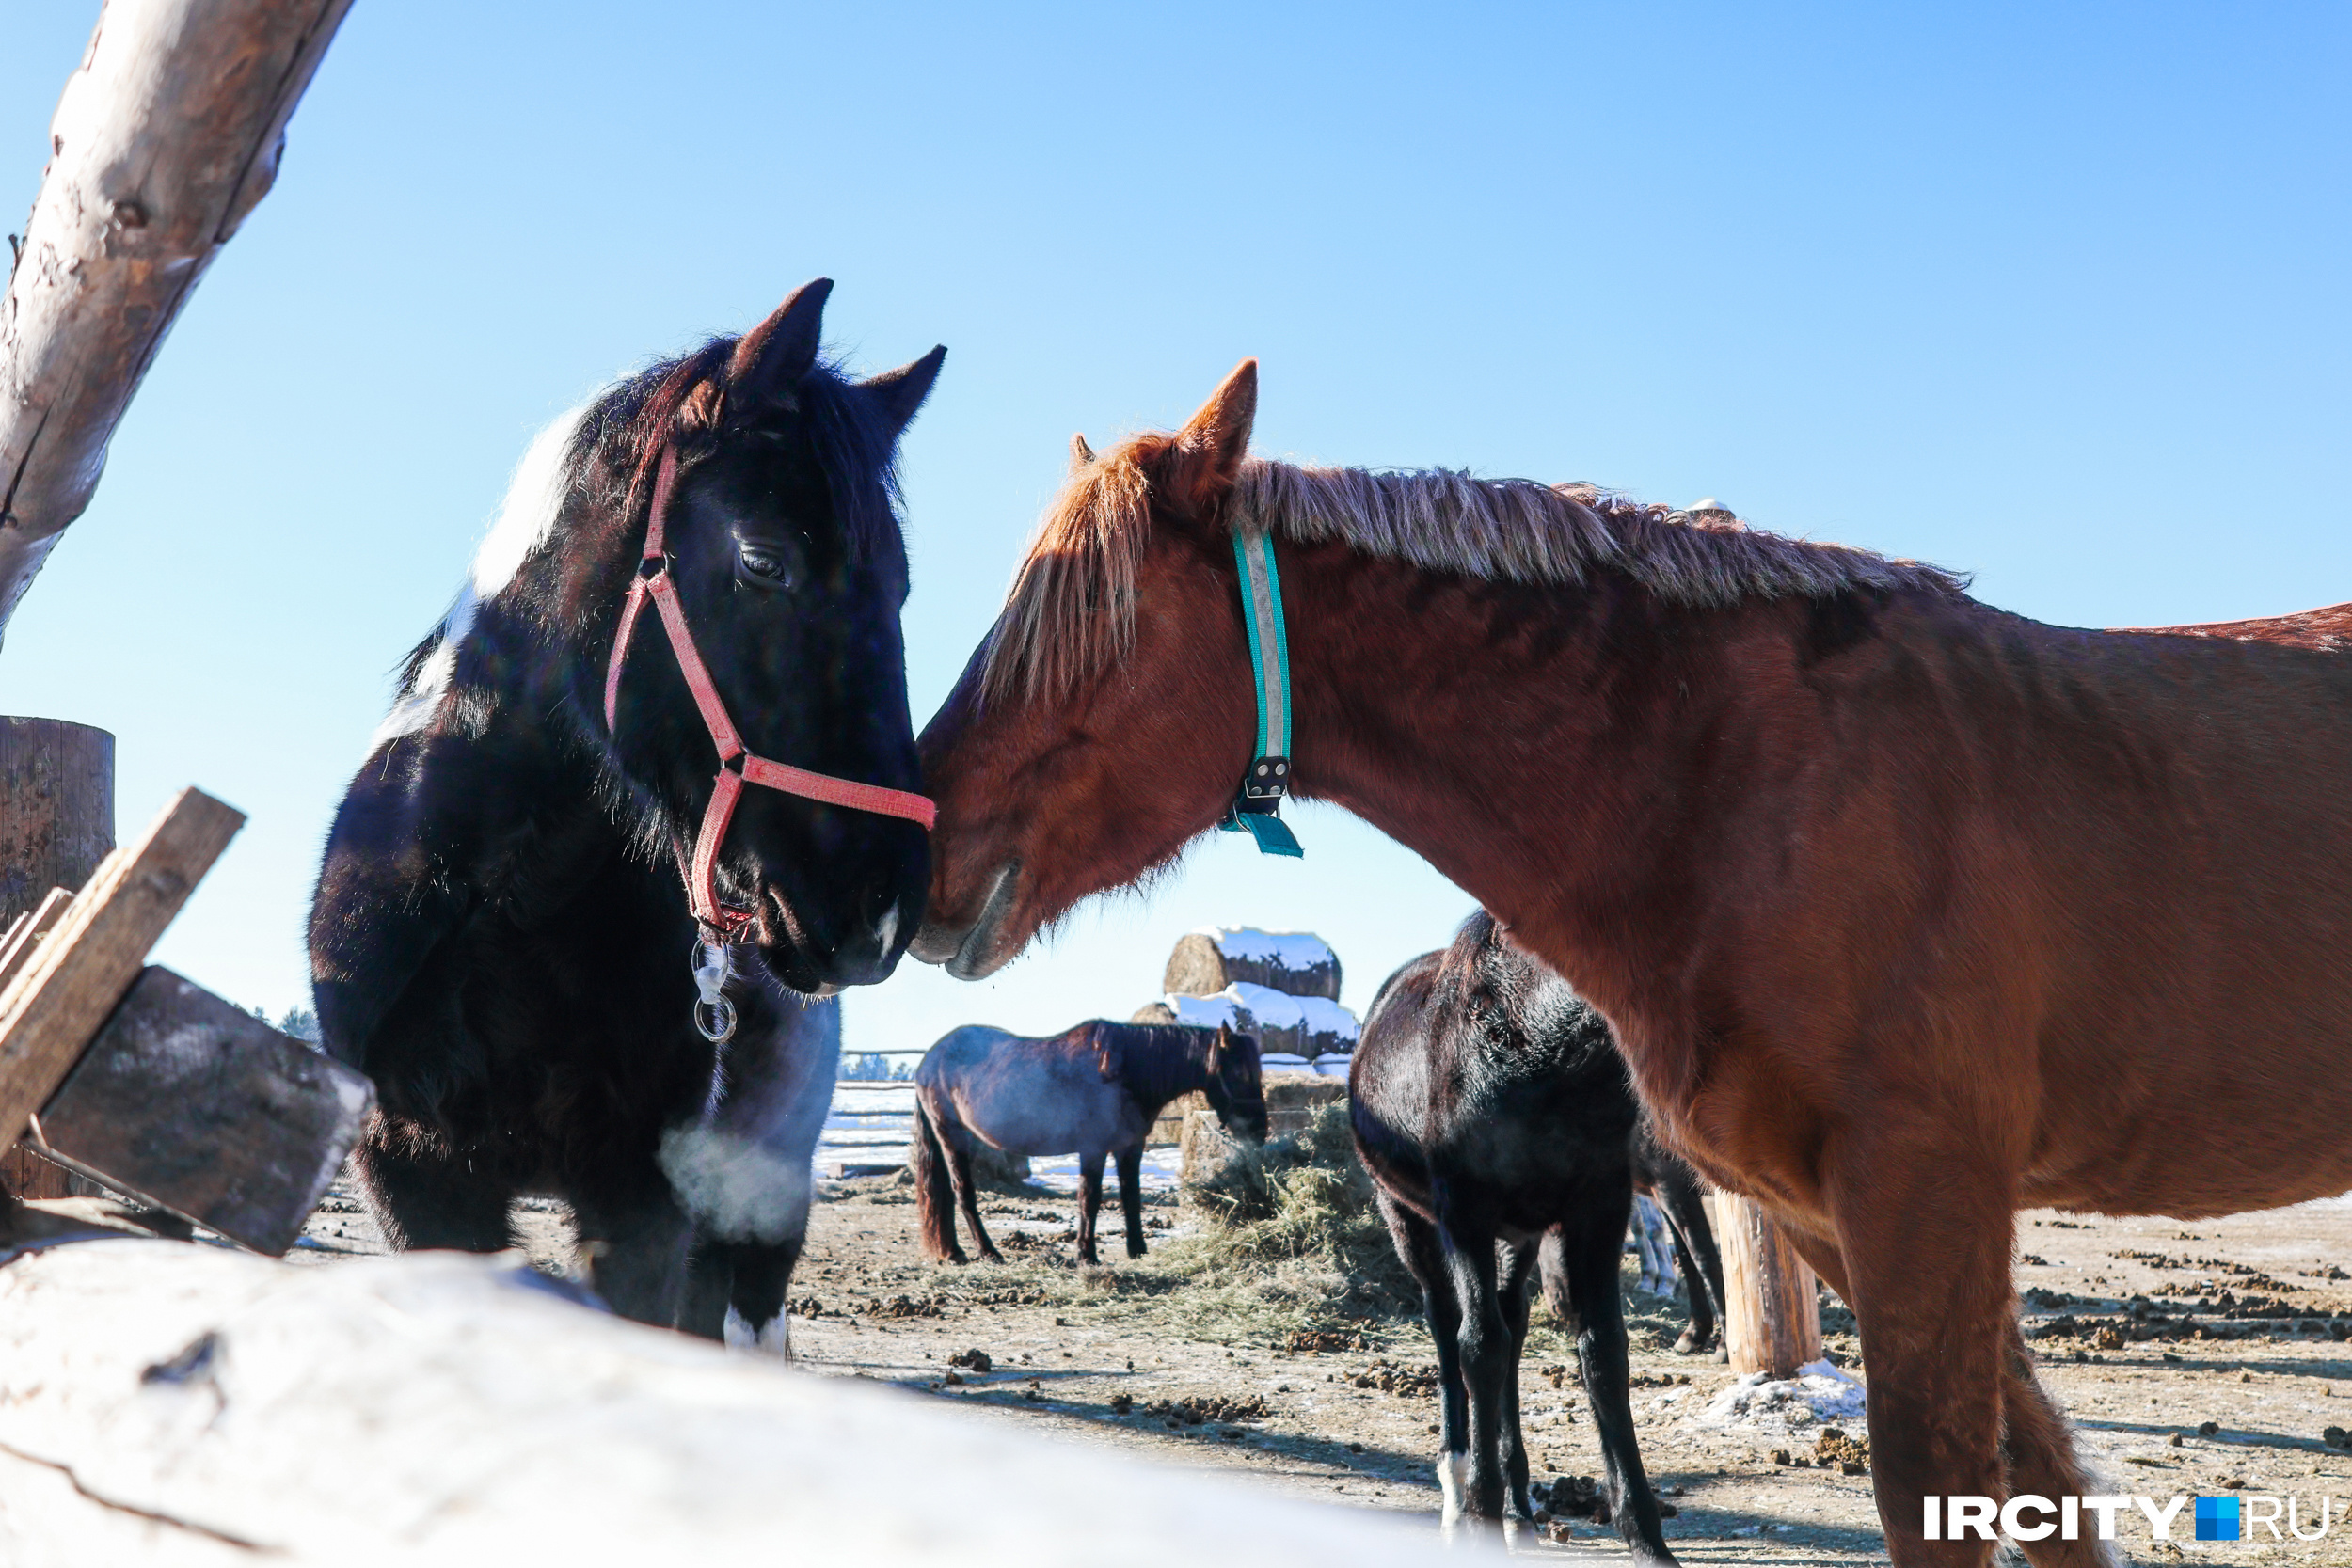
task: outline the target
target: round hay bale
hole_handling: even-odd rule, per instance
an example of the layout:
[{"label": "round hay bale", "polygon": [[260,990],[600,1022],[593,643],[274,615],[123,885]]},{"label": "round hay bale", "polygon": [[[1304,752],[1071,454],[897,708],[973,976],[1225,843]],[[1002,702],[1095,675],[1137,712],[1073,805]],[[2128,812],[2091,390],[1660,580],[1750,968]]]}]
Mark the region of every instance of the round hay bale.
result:
[{"label": "round hay bale", "polygon": [[1263,986],[1294,996],[1339,999],[1342,976],[1339,960],[1327,943],[1310,933],[1268,932],[1249,927],[1209,927],[1187,933],[1177,941],[1164,974],[1164,990],[1170,995],[1211,996],[1238,982]]}]

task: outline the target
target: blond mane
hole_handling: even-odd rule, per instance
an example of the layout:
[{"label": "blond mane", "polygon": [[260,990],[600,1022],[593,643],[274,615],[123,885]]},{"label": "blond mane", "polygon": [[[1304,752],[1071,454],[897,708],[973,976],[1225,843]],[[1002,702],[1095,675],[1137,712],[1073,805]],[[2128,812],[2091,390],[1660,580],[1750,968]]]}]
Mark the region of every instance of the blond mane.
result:
[{"label": "blond mane", "polygon": [[[1581,585],[1596,569],[1620,571],[1671,603],[1720,607],[1746,599],[1831,595],[1851,589],[1962,594],[1966,580],[1944,569],[1843,546],[1793,539],[1613,495],[1588,484],[1483,479],[1448,469],[1404,471],[1311,467],[1252,458],[1243,464],[1226,515],[1231,528],[1306,544],[1331,542],[1431,571],[1518,582]],[[1136,578],[1151,525],[1150,481],[1142,457],[1168,438],[1143,436],[1110,451],[1076,473],[1045,512],[993,635],[982,678],[987,700],[1065,691],[1126,655],[1133,640]]]}]

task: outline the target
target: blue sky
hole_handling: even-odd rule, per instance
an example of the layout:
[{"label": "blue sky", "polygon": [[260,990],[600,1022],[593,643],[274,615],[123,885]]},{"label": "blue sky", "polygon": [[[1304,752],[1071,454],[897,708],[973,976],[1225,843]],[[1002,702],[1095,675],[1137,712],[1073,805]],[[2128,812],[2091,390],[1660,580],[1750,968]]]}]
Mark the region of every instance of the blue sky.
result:
[{"label": "blue sky", "polygon": [[[275,1010],[308,1000],[301,927],[324,832],[405,653],[439,617],[530,435],[563,407],[648,356],[753,321],[806,277],[833,276],[832,341],[868,369],[949,344],[946,372],[904,449],[915,592],[907,612],[914,711],[929,716],[985,627],[1074,428],[1101,438],[1181,420],[1242,356],[1263,358],[1262,452],[1599,483],[1672,502],[1717,494],[1763,525],[1971,568],[1987,601],[2058,623],[2126,626],[2251,615],[2352,598],[2346,456],[2352,139],[2342,119],[2352,8],[2311,6],[1284,8],[479,5],[361,0],[295,118],[280,182],[204,281],[119,433],[103,485],[17,614],[0,656],[0,711],[80,719],[118,733],[121,832],[193,782],[252,817],[158,954],[223,994]],[[963,1021],[1042,1031],[1147,1001],[1175,934],[1211,920],[1319,930],[1340,950],[1358,1007],[1394,963],[1441,942],[1471,902],[1407,852],[1329,807],[1295,813],[1308,859],[1280,863],[1216,838],[1149,899],[1107,899],[991,982],[966,987],[916,964],[847,1003],[851,1047],[921,1045]],[[49,0],[9,8],[0,65],[0,214],[30,206],[53,108],[99,7]]]}]

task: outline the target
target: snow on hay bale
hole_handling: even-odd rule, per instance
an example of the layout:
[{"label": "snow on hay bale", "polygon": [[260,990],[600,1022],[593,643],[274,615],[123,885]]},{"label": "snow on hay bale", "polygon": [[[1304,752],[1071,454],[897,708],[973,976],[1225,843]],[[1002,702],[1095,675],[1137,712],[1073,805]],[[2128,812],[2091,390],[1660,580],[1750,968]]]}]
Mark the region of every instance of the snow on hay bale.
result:
[{"label": "snow on hay bale", "polygon": [[1204,927],[1178,939],[1164,974],[1163,990],[1173,996],[1213,996],[1237,982],[1253,984],[1294,996],[1322,998],[1336,1002],[1341,993],[1341,967],[1335,954],[1319,937],[1304,932],[1270,932],[1245,927]]},{"label": "snow on hay bale", "polygon": [[1434,1540],[1412,1527],[1291,1500],[1017,1429],[1003,1419],[851,1379],[813,1375],[592,1311],[511,1260],[433,1251],[306,1268],[183,1243],[124,1240],[64,1244],[0,1266],[0,1560],[25,1568],[105,1561],[180,1564],[550,1561],[683,1561],[743,1556],[886,1568],[953,1559],[965,1568],[1187,1567],[1232,1554],[1236,1540],[1268,1561],[1342,1560],[1370,1568],[1428,1560]]},{"label": "snow on hay bale", "polygon": [[1236,981],[1212,996],[1171,994],[1162,1002],[1173,1022],[1198,1027],[1223,1025],[1257,1037],[1268,1070],[1304,1070],[1319,1056],[1353,1053],[1360,1031],[1354,1014],[1334,1001],[1321,996],[1295,996],[1247,981]]}]

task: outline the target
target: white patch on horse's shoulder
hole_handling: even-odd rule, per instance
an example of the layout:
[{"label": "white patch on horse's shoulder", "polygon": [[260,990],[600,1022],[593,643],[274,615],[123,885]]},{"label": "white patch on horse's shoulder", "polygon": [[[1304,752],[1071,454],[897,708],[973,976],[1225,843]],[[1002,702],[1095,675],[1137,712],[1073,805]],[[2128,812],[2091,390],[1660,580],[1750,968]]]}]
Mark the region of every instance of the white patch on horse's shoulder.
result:
[{"label": "white patch on horse's shoulder", "polygon": [[409,689],[395,700],[390,710],[371,736],[366,753],[372,756],[389,742],[427,728],[447,694],[453,677],[458,650],[476,619],[479,601],[471,583],[464,587],[438,628],[439,642],[427,657]]},{"label": "white patch on horse's shoulder", "polygon": [[1444,1518],[1449,1522],[1460,1516],[1465,1512],[1468,1481],[1470,1467],[1468,1453],[1450,1453],[1441,1455],[1437,1466],[1437,1478],[1441,1488]]},{"label": "white patch on horse's shoulder", "polygon": [[574,436],[593,405],[585,403],[559,416],[534,437],[515,469],[505,498],[476,553],[471,569],[471,588],[480,598],[489,599],[507,586],[529,557],[545,542],[559,517],[571,476],[566,460]]},{"label": "white patch on horse's shoulder", "polygon": [[771,1354],[789,1362],[793,1357],[790,1344],[788,1309],[780,1311],[765,1323],[755,1328],[730,1304],[723,1330],[723,1342],[731,1348],[759,1354]]}]

